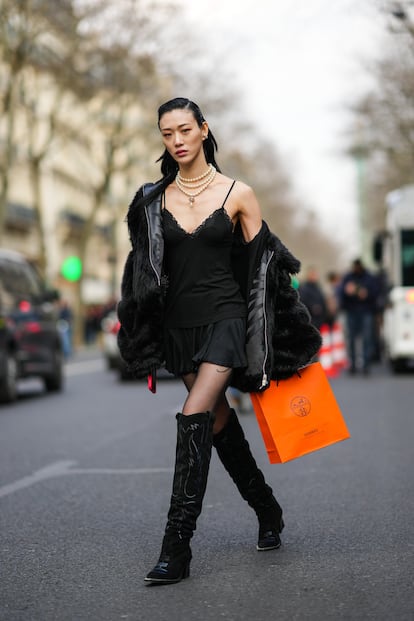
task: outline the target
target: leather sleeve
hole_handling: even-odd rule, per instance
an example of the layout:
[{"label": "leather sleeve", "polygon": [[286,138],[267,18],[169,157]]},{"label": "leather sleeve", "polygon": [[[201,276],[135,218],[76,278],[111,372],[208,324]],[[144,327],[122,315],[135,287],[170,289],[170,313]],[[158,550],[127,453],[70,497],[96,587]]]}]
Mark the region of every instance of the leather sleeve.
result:
[{"label": "leather sleeve", "polygon": [[148,260],[148,234],[143,209],[137,202],[143,195],[143,186],[136,194],[128,210],[127,221],[132,247],[125,264],[121,284],[121,297],[117,310],[120,326],[117,339],[120,352],[130,374],[136,377],[144,377],[154,368],[159,368],[163,362],[162,332],[160,328],[162,319],[163,293],[161,287],[155,286]]}]

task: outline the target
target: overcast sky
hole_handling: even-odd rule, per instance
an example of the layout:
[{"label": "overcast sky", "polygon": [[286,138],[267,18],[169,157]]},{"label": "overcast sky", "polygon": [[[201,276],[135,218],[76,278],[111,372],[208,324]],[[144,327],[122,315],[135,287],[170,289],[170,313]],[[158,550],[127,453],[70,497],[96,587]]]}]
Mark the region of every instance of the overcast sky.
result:
[{"label": "overcast sky", "polygon": [[[204,1],[174,0],[184,7],[206,49],[213,45],[215,57],[223,50],[223,68],[235,75],[244,92],[246,115],[261,127],[284,155],[298,194],[317,212],[326,228],[339,236],[349,238],[353,251],[358,252],[357,231],[356,172],[354,163],[341,154],[345,128],[348,122],[346,107],[355,95],[362,92],[370,85],[370,77],[361,59],[371,59],[379,54],[384,30],[384,19],[378,8],[381,3],[374,0],[214,0]],[[217,62],[211,77],[221,71]]]}]

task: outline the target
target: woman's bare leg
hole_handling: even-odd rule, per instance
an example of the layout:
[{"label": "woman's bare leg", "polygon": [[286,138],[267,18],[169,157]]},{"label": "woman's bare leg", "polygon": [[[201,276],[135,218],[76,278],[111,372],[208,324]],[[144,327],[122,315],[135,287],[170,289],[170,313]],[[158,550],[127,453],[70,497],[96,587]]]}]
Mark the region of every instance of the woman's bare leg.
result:
[{"label": "woman's bare leg", "polygon": [[188,391],[188,395],[183,407],[183,414],[188,415],[197,412],[210,411],[214,412],[215,418],[213,433],[218,433],[225,425],[231,412],[225,394],[231,375],[231,369],[229,368],[206,362],[203,362],[200,366],[197,373],[188,374],[182,377]]}]

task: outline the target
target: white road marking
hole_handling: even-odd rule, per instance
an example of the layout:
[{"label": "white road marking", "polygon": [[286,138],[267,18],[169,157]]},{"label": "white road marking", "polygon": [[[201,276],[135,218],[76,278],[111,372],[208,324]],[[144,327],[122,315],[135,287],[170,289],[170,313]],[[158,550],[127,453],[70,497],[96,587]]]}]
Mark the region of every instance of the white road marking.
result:
[{"label": "white road marking", "polygon": [[0,487],[0,498],[20,490],[31,486],[41,481],[58,476],[65,472],[67,468],[76,464],[76,462],[70,461],[58,461],[60,462],[55,462],[21,479],[9,484]]},{"label": "white road marking", "polygon": [[61,474],[124,474],[147,474],[172,472],[174,470],[171,468],[138,468],[134,469],[132,468],[126,469],[96,468],[84,468],[86,469],[78,468],[80,469],[75,468]]},{"label": "white road marking", "polygon": [[145,474],[170,473],[174,470],[171,468],[124,468],[119,469],[105,468],[74,468],[78,462],[68,460],[62,461],[54,462],[27,476],[12,483],[0,487],[0,498],[1,498],[31,486],[42,481],[67,475],[86,474],[113,474],[118,475],[133,474],[137,475]]}]

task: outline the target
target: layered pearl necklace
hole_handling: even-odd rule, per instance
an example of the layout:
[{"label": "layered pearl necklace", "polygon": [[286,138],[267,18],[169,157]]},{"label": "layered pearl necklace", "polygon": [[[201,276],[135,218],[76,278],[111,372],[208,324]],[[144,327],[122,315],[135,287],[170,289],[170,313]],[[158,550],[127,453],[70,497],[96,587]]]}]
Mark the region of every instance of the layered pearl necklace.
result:
[{"label": "layered pearl necklace", "polygon": [[215,178],[217,170],[211,163],[206,172],[199,176],[194,178],[183,178],[178,170],[175,180],[176,184],[180,191],[186,195],[189,199],[190,206],[193,206],[196,197],[204,191],[211,183]]}]

